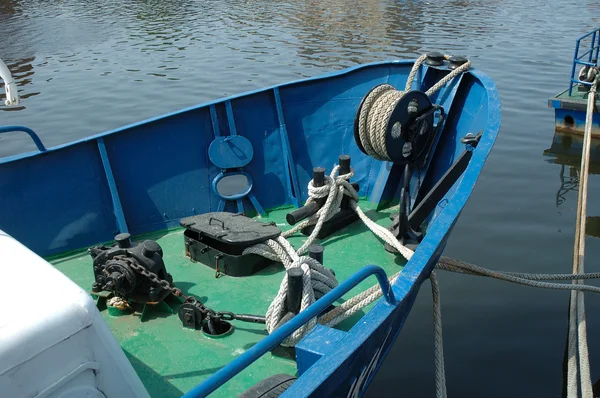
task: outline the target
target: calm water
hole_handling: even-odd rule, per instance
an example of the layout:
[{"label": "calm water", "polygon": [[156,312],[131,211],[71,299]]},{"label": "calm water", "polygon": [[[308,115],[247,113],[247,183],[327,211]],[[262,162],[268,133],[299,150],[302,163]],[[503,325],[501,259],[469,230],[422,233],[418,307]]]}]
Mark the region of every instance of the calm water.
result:
[{"label": "calm water", "polygon": [[[430,49],[468,56],[496,81],[502,99],[503,121],[501,133],[477,186],[450,241],[445,254],[496,269],[541,272],[569,272],[571,266],[577,192],[576,171],[543,154],[553,143],[553,112],[546,107],[547,98],[566,87],[574,38],[600,24],[600,3],[593,1],[438,1],[338,0],[279,2],[264,1],[120,0],[72,1],[0,0],[0,58],[7,62],[19,84],[23,107],[0,111],[0,125],[21,124],[34,128],[49,147],[210,99],[342,68],[359,63],[394,58],[412,58]],[[562,360],[565,340],[568,293],[537,290],[474,277],[441,274],[447,375],[449,396],[525,396],[556,397],[562,395]],[[433,350],[430,287],[426,283],[401,336],[371,387],[368,396],[433,396]],[[600,379],[599,298],[588,294],[587,304],[593,381]],[[0,137],[0,157],[34,148],[27,138],[17,134]],[[589,215],[600,215],[600,185],[596,175],[590,177]],[[598,271],[599,240],[589,236],[587,243],[588,270]],[[563,172],[564,192],[559,192]]]}]

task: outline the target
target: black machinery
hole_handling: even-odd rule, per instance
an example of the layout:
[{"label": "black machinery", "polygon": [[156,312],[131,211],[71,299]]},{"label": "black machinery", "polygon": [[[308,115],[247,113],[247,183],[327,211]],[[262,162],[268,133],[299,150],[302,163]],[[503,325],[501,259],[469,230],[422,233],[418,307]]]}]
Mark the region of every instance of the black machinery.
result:
[{"label": "black machinery", "polygon": [[[467,148],[427,194],[419,194],[411,210],[411,189],[410,185],[414,172],[426,170],[443,128],[446,115],[443,107],[434,103],[426,93],[418,90],[413,90],[398,94],[399,98],[385,124],[385,147],[387,154],[387,161],[391,162],[390,175],[402,175],[402,185],[400,189],[399,212],[392,217],[392,223],[389,229],[403,245],[417,245],[423,238],[421,226],[450,188],[455,183],[466,168],[481,135],[468,134],[461,140]],[[375,100],[394,87],[375,86],[361,101],[355,118],[354,131],[355,142],[360,150],[367,155],[378,157],[366,149],[361,139],[361,132],[360,119],[361,113],[369,112],[373,109],[363,109],[366,102],[372,107]],[[426,62],[431,67],[438,67],[444,64],[443,54],[431,53]],[[463,57],[452,57],[448,69],[452,70],[468,61]],[[386,251],[395,252],[394,248],[386,243]],[[397,190],[397,185],[392,188]]]},{"label": "black machinery", "polygon": [[[318,239],[323,239],[340,229],[351,224],[359,218],[356,212],[350,207],[349,196],[344,196],[341,202],[339,211],[333,215],[330,219],[324,222],[317,236]],[[286,220],[290,225],[294,225],[311,216],[318,212],[326,202],[327,197],[323,197],[315,200],[296,210],[291,212],[286,215]],[[317,167],[313,169],[313,185],[316,187],[321,187],[325,185],[325,169],[321,167]],[[339,171],[339,175],[344,175],[350,173],[350,168],[351,158],[347,155],[342,155],[338,157]],[[307,236],[313,232],[314,228],[314,224],[302,228],[301,233]],[[359,192],[359,186],[356,182],[351,184],[355,191]]]},{"label": "black machinery", "polygon": [[[172,284],[172,278],[165,268],[162,249],[157,242],[150,240],[139,242],[132,242],[129,233],[122,233],[115,237],[115,244],[111,246],[94,246],[88,249],[93,261],[93,269],[95,281],[92,286],[92,294],[98,298],[97,304],[101,310],[106,306],[106,301],[114,296],[127,298],[126,305],[142,305],[141,315],[142,321],[145,320],[151,308],[159,311],[173,313],[172,305],[178,305],[182,302],[172,294],[173,293],[162,284]],[[171,302],[165,304],[165,300]]]},{"label": "black machinery", "polygon": [[186,255],[194,261],[200,262],[214,269],[217,278],[221,273],[236,277],[248,276],[257,272],[269,265],[272,261],[256,254],[243,254],[244,250],[258,243],[263,243],[269,239],[275,239],[281,234],[281,230],[273,223],[264,223],[245,216],[246,215],[224,212],[213,212],[180,219],[180,225],[186,229],[184,233]]}]

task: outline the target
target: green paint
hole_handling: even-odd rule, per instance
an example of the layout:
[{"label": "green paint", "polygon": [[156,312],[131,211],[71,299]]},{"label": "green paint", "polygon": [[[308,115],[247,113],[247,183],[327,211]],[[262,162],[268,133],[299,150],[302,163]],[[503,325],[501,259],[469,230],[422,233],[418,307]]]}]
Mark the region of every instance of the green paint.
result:
[{"label": "green paint", "polygon": [[[572,88],[571,96],[569,96],[568,90],[566,90],[560,93],[555,96],[556,99],[561,99],[578,100],[582,102],[583,103],[587,103],[587,99],[588,97],[589,91],[580,91],[578,90],[576,85]],[[597,99],[597,103],[599,103],[600,105],[600,99]]]},{"label": "green paint", "polygon": [[[207,378],[267,335],[264,325],[234,321],[234,331],[227,337],[216,339],[205,336],[202,332],[183,328],[177,315],[154,311],[148,314],[148,319],[142,323],[139,317],[134,315],[110,316],[106,310],[101,313],[148,390],[153,397],[178,397]],[[214,270],[199,263],[192,263],[184,254],[183,229],[175,229],[146,235],[133,240],[154,239],[162,246],[168,272],[173,275],[174,283],[186,294],[195,296],[216,311],[264,315],[281,282],[283,271],[281,264],[273,264],[253,276],[241,278],[222,276],[216,279]],[[365,265],[373,264],[383,267],[389,275],[397,272],[404,264],[404,260],[395,257],[383,249],[383,244],[358,220],[353,224],[320,242],[325,247],[324,260],[325,265],[335,270],[338,280],[342,281]],[[279,373],[296,374],[296,366],[293,357],[269,353],[261,358],[217,391],[214,396],[236,396],[266,377]],[[91,259],[86,252],[72,253],[51,259],[52,264],[85,289],[90,289],[93,279]],[[264,221],[274,221],[283,229],[290,228],[285,222],[286,209],[272,210]],[[389,225],[390,208],[383,212],[366,211],[367,215],[383,225]],[[364,290],[376,283],[375,278],[369,278],[344,297],[348,298]],[[365,312],[357,314],[337,327],[347,331]],[[295,247],[299,247],[306,238],[299,234],[289,239]],[[364,202],[360,204],[365,211],[370,207]]]}]

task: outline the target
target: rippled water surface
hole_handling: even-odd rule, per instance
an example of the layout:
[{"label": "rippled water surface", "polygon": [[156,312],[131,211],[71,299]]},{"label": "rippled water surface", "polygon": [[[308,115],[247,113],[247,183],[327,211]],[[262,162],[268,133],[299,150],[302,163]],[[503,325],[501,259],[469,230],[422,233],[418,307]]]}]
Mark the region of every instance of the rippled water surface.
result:
[{"label": "rippled water surface", "polygon": [[[396,58],[413,58],[425,51],[435,50],[469,56],[475,65],[495,79],[502,99],[503,121],[500,135],[475,190],[449,242],[445,254],[496,269],[541,272],[570,272],[577,196],[577,171],[563,160],[543,155],[553,142],[553,112],[546,107],[548,97],[566,88],[574,39],[600,23],[600,4],[593,1],[440,1],[336,0],[280,2],[263,1],[117,0],[74,1],[0,0],[0,57],[10,66],[18,83],[23,106],[11,109],[0,108],[0,125],[23,124],[37,131],[46,145],[56,145],[222,96],[348,67],[359,63]],[[441,274],[447,378],[449,396],[524,396],[557,397],[562,395],[562,360],[566,335],[567,293],[535,290],[474,277]],[[430,289],[426,282],[397,343],[370,388],[367,396],[434,396],[433,342]],[[600,378],[599,299],[588,294],[587,307],[593,381]],[[34,148],[25,135],[13,134],[0,137],[0,157]],[[590,177],[589,216],[600,215],[600,186],[596,174]],[[599,243],[592,235],[587,240],[587,270],[598,271]]]}]

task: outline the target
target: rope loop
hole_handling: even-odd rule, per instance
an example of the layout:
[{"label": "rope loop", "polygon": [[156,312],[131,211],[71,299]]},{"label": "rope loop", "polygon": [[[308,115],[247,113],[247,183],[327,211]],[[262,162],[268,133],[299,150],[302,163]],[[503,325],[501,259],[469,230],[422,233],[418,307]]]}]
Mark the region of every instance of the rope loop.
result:
[{"label": "rope loop", "polygon": [[[285,238],[280,237],[275,240],[270,240],[266,243],[273,251],[280,255],[286,270],[292,268],[301,268],[303,272],[302,280],[303,284],[300,312],[304,310],[318,299],[326,294],[338,285],[338,281],[332,271],[326,268],[316,260],[306,256],[299,256]],[[266,328],[269,333],[273,332],[288,313],[285,303],[288,289],[288,277],[286,272],[280,286],[279,291],[267,310],[266,317]],[[285,340],[281,344],[285,346],[293,346],[309,332],[317,324],[317,319],[314,318],[297,330]]]}]

